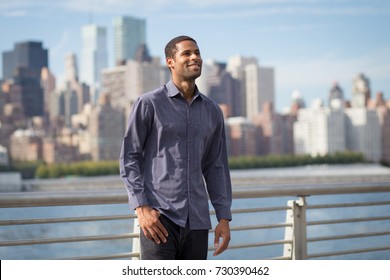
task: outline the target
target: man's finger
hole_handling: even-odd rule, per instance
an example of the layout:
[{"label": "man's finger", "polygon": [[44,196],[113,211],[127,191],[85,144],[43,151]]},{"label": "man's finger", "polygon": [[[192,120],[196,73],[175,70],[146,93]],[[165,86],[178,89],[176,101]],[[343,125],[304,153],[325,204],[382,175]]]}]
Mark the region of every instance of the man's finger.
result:
[{"label": "man's finger", "polygon": [[159,233],[152,228],[149,229],[149,235],[150,233],[151,237],[150,239],[155,241],[158,244],[162,243],[161,242]]},{"label": "man's finger", "polygon": [[147,229],[143,228],[142,229],[142,230],[144,234],[147,239],[152,239],[152,237]]},{"label": "man's finger", "polygon": [[[166,243],[165,242],[167,241],[166,236],[168,235],[164,235],[164,233],[156,226],[152,226],[150,227],[144,228],[143,231],[145,235],[148,239],[153,240],[158,244],[159,244],[162,242]],[[165,231],[166,233],[166,230]]]},{"label": "man's finger", "polygon": [[160,230],[164,237],[167,237],[168,236],[168,232],[164,226],[159,220],[156,224],[159,230]]},{"label": "man's finger", "polygon": [[215,243],[215,246],[216,248],[214,252],[214,256],[221,254],[224,250],[225,251],[228,246],[228,243],[226,239],[222,238],[222,241],[219,245],[219,242]]},{"label": "man's finger", "polygon": [[165,243],[167,241],[166,238],[168,235],[168,233],[163,225],[158,221],[158,222],[155,227],[153,227],[154,232],[155,232],[160,240]]}]

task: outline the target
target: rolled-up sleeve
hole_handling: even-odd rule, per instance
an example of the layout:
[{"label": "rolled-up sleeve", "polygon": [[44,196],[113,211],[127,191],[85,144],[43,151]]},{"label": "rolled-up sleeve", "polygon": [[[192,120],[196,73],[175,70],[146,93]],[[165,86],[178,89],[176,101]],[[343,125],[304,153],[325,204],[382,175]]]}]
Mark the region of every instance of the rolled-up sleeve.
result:
[{"label": "rolled-up sleeve", "polygon": [[119,162],[121,177],[126,187],[128,194],[130,207],[134,209],[143,205],[148,205],[148,201],[146,197],[143,181],[143,171],[144,157],[143,148],[150,129],[152,118],[151,108],[146,101],[139,98],[133,107],[130,116],[129,116],[127,129],[123,139]]}]

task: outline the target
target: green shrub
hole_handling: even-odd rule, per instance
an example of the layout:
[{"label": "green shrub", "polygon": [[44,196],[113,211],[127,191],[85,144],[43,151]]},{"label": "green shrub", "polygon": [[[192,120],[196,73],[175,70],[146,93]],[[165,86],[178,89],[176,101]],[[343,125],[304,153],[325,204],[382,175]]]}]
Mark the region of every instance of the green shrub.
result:
[{"label": "green shrub", "polygon": [[348,151],[346,152],[338,152],[334,154],[320,155],[313,156],[307,155],[270,155],[259,157],[248,156],[234,157],[229,157],[229,165],[230,169],[241,169],[264,168],[271,168],[282,167],[299,166],[321,164],[343,164],[363,162],[365,161],[363,154],[355,152]]},{"label": "green shrub", "polygon": [[77,162],[65,164],[51,164],[49,165],[43,164],[38,167],[35,174],[35,177],[40,178],[58,178],[68,176],[80,176],[84,177],[117,174],[119,173],[119,165],[118,161],[102,161],[98,162],[88,161],[84,161],[82,162]]},{"label": "green shrub", "polygon": [[[22,179],[37,178],[58,178],[68,176],[82,176],[80,177],[110,175],[119,174],[119,165],[118,161],[98,161],[100,162],[88,161],[76,162],[64,164],[46,164],[40,161],[35,162],[17,162],[9,167],[0,168],[0,171],[12,170],[22,172]],[[245,169],[281,167],[300,166],[316,164],[345,164],[363,162],[365,161],[363,154],[355,152],[348,151],[346,152],[338,152],[333,154],[321,156],[299,155],[278,155],[256,156],[229,157],[229,167],[232,169]]]}]

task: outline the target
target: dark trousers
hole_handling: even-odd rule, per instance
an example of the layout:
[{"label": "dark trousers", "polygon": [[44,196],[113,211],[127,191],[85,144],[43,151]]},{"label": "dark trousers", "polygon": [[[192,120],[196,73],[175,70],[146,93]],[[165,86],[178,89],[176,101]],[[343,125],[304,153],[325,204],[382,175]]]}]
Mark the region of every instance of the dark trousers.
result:
[{"label": "dark trousers", "polygon": [[159,219],[168,232],[167,242],[158,244],[155,241],[147,239],[141,230],[140,234],[141,254],[141,259],[144,260],[206,260],[208,251],[208,230],[190,230],[187,221],[187,226],[184,228],[177,225],[162,214]]}]

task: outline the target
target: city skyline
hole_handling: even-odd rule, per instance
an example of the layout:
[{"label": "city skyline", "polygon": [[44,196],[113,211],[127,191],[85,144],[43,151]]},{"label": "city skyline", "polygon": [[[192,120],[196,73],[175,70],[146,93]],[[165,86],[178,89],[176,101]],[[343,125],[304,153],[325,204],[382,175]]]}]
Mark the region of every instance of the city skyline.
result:
[{"label": "city skyline", "polygon": [[131,1],[78,0],[77,1],[16,0],[9,3],[0,3],[0,49],[1,53],[13,49],[14,43],[32,40],[43,42],[43,47],[49,49],[49,67],[59,80],[64,74],[65,55],[70,52],[75,53],[80,64],[81,42],[81,27],[91,22],[107,28],[108,38],[109,67],[113,66],[113,30],[112,20],[118,16],[130,16],[146,19],[147,44],[151,55],[163,57],[163,50],[166,43],[171,37],[182,34],[193,36],[198,41],[204,60],[211,59],[226,63],[230,57],[237,55],[257,58],[261,66],[274,67],[275,73],[276,108],[279,112],[291,102],[291,92],[299,89],[309,107],[314,98],[321,98],[325,103],[333,81],[337,81],[344,92],[345,99],[351,99],[353,79],[362,71],[370,80],[372,97],[377,91],[382,91],[386,99],[390,99],[390,31],[385,27],[390,25],[390,4],[377,0],[341,1],[297,0],[293,1],[245,0],[239,2],[227,0],[212,0],[204,2],[190,0],[178,2],[173,0]]}]

